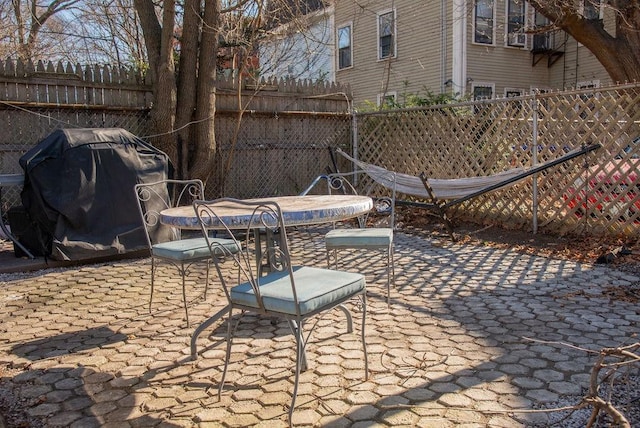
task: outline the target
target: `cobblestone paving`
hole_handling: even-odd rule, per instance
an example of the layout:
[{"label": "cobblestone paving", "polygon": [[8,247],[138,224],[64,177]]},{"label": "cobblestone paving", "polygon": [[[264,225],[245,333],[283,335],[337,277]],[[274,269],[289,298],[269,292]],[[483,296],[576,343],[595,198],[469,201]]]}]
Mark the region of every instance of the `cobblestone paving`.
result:
[{"label": "cobblestone paving", "polygon": [[[640,277],[605,267],[519,254],[501,249],[452,243],[404,233],[396,233],[396,285],[387,308],[385,264],[382,254],[342,251],[341,267],[366,272],[368,281],[367,339],[371,376],[364,382],[361,344],[357,332],[344,335],[344,316],[338,311],[321,320],[308,347],[309,370],[303,373],[293,423],[299,426],[327,426],[514,427],[544,425],[547,414],[521,412],[567,396],[584,394],[594,356],[575,347],[597,350],[630,342],[639,331],[640,311],[637,304],[607,299],[605,290],[638,285]],[[196,325],[225,305],[214,279],[206,299],[202,299],[205,269],[195,268],[189,277],[190,328],[186,327],[177,276],[170,268],[160,270],[151,313],[147,309],[150,275],[148,260],[127,261],[26,273],[18,277],[0,275],[0,365],[19,372],[9,379],[31,415],[43,418],[47,426],[96,427],[285,426],[293,383],[294,341],[286,324],[248,315],[238,329],[225,391],[218,402],[217,386],[224,355],[224,323],[219,322],[198,340],[199,358],[190,361],[189,338]],[[325,266],[322,238],[324,229],[291,232],[294,256],[300,262]]]}]

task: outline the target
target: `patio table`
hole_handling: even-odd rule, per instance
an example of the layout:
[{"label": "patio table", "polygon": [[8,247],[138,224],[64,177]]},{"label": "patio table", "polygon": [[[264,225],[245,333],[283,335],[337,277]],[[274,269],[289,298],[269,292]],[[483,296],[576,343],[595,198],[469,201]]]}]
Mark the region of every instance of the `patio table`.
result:
[{"label": "patio table", "polygon": [[[349,219],[365,214],[373,208],[372,198],[366,196],[350,195],[306,195],[302,196],[283,196],[267,198],[249,199],[248,201],[255,202],[264,201],[275,202],[280,206],[286,226],[299,226],[335,222]],[[160,221],[164,224],[184,229],[200,229],[198,219],[192,206],[182,206],[163,210],[160,214]],[[216,211],[216,213],[228,227],[235,229],[246,228],[253,212],[246,207],[238,206]],[[220,229],[224,227],[213,220],[210,229]]]},{"label": "patio table", "polygon": [[[368,213],[373,207],[373,199],[367,196],[353,195],[301,195],[297,196],[284,196],[255,199],[249,201],[263,201],[276,202],[281,208],[285,226],[300,226],[335,222],[349,219]],[[184,229],[196,229],[200,228],[194,208],[190,206],[182,206],[167,209],[160,212],[160,219],[161,223]],[[244,205],[216,210],[216,213],[228,227],[235,229],[242,229],[247,227],[254,211]],[[199,325],[193,334],[191,340],[191,355],[195,360],[196,352],[196,340],[203,331],[227,313],[230,309],[226,306]],[[223,225],[212,219],[212,223],[208,226],[212,229],[222,229]],[[256,239],[256,249],[258,254],[259,239]]]}]

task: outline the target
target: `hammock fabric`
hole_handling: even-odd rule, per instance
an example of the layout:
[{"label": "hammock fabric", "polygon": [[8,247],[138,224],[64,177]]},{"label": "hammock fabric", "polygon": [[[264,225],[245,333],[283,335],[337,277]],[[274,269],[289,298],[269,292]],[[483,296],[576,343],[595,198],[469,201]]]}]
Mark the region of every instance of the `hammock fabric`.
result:
[{"label": "hammock fabric", "polygon": [[[559,158],[528,168],[515,168],[488,176],[469,177],[450,179],[437,179],[424,177],[431,189],[431,195],[423,181],[423,177],[389,171],[382,167],[363,162],[348,155],[338,148],[337,152],[352,162],[375,181],[386,188],[394,189],[398,192],[427,199],[446,200],[466,200],[471,195],[483,194],[514,183],[529,176],[599,148],[601,144],[597,144],[572,151]],[[447,202],[448,206],[453,205]]]},{"label": "hammock fabric", "polygon": [[453,237],[451,224],[445,213],[446,208],[512,184],[532,175],[602,147],[597,143],[592,145],[573,150],[558,158],[527,168],[515,168],[488,176],[470,177],[450,179],[441,179],[427,178],[424,173],[418,176],[390,171],[382,167],[361,161],[348,155],[338,148],[336,151],[350,161],[379,184],[394,191],[422,198],[431,201],[433,206],[445,222],[450,233]]}]

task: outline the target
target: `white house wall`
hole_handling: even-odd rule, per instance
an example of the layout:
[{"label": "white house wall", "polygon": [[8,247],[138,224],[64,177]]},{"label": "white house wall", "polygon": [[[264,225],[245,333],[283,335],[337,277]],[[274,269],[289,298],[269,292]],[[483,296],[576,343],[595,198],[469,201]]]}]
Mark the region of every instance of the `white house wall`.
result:
[{"label": "white house wall", "polygon": [[295,28],[295,32],[289,31],[291,27],[280,29],[282,35],[274,34],[270,41],[262,43],[259,51],[261,76],[267,78],[275,77],[280,78],[308,79],[314,81],[320,80],[336,82],[333,56],[334,48],[334,31],[333,8],[328,8],[308,17],[308,28]]}]

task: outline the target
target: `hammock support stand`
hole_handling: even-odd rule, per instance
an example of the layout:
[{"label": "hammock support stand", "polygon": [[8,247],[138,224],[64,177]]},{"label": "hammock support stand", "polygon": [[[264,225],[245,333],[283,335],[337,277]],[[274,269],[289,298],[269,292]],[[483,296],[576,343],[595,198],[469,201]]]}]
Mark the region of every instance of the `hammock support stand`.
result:
[{"label": "hammock support stand", "polygon": [[413,202],[402,202],[403,204],[417,206],[429,209],[443,222],[451,238],[455,240],[452,221],[447,214],[448,208],[504,187],[509,186],[523,179],[593,151],[601,147],[601,143],[595,143],[569,152],[558,158],[527,168],[516,168],[490,176],[482,177],[470,177],[458,179],[429,179],[423,171],[419,177],[390,171],[378,166],[361,161],[348,155],[338,148],[336,152],[352,162],[359,169],[380,185],[393,191],[392,210],[395,210],[396,201],[394,193],[398,192],[425,199],[430,202],[425,203]]}]

